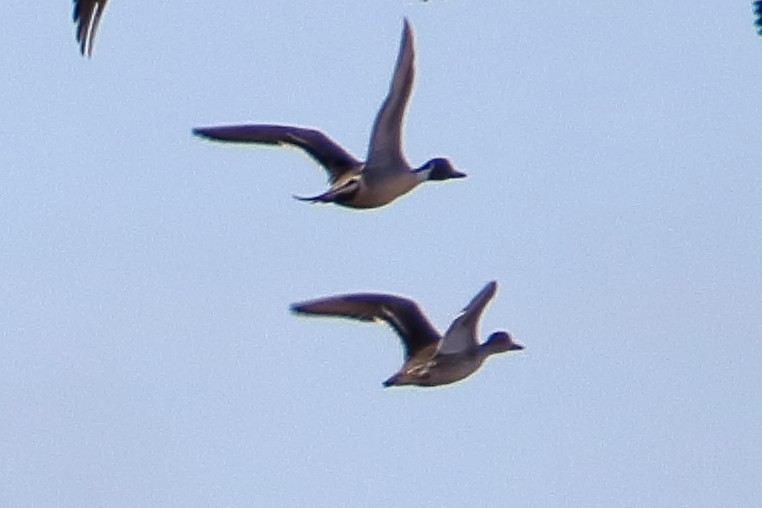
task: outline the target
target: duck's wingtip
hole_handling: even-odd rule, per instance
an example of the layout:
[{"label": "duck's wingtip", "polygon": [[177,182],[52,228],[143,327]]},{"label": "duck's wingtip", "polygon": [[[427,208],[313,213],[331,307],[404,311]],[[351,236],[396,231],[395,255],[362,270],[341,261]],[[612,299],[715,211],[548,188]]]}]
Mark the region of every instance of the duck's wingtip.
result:
[{"label": "duck's wingtip", "polygon": [[403,20],[403,31],[406,36],[410,35],[412,32],[412,25],[409,19],[410,18],[404,17]]}]

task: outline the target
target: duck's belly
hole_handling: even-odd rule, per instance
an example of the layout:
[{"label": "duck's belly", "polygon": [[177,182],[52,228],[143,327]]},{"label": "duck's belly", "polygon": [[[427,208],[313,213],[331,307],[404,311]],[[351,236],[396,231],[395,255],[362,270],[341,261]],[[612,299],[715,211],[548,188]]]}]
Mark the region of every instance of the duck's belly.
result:
[{"label": "duck's belly", "polygon": [[410,178],[405,177],[401,178],[396,178],[384,181],[375,182],[371,181],[369,184],[363,181],[358,191],[349,200],[338,203],[344,206],[361,209],[381,207],[385,205],[415,188],[419,182],[413,177]]},{"label": "duck's belly", "polygon": [[409,366],[396,376],[394,385],[414,385],[424,387],[439,386],[453,383],[468,377],[480,367],[482,362],[478,356],[457,354],[459,355],[440,355],[425,364],[421,364]]}]

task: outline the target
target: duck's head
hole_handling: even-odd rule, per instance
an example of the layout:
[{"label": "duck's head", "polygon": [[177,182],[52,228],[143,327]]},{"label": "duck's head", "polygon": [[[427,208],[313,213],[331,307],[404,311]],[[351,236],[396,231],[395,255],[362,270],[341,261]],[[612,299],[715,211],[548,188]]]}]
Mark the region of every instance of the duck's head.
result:
[{"label": "duck's head", "polygon": [[445,158],[433,158],[417,171],[423,171],[427,172],[427,180],[441,181],[453,178],[462,178],[467,176],[466,174],[455,169],[455,168],[449,160]]},{"label": "duck's head", "polygon": [[524,346],[513,341],[512,337],[508,332],[502,331],[491,333],[484,345],[490,354],[518,350],[523,350]]}]

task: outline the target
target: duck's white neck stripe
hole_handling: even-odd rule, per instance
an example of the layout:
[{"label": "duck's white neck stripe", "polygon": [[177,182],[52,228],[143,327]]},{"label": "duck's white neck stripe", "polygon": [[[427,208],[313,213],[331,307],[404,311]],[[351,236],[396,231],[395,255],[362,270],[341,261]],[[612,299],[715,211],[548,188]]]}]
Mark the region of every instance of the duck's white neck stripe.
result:
[{"label": "duck's white neck stripe", "polygon": [[424,182],[429,179],[429,176],[431,172],[432,168],[428,166],[423,169],[419,170],[415,172],[417,181],[419,183]]}]

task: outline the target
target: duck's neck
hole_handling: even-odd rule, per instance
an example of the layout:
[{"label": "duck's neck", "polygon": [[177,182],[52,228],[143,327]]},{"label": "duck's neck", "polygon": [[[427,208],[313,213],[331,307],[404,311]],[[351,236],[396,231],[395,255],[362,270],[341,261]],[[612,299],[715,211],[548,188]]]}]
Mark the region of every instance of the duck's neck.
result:
[{"label": "duck's neck", "polygon": [[488,341],[479,346],[479,351],[485,358],[493,354],[497,354],[505,351],[505,349],[496,345],[494,342]]},{"label": "duck's neck", "polygon": [[416,177],[417,183],[421,183],[429,180],[432,169],[431,165],[428,163],[423,166],[419,168],[414,170],[414,173]]}]

